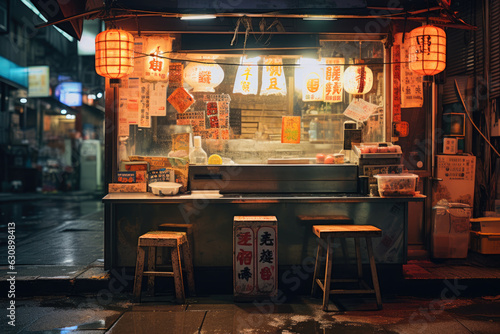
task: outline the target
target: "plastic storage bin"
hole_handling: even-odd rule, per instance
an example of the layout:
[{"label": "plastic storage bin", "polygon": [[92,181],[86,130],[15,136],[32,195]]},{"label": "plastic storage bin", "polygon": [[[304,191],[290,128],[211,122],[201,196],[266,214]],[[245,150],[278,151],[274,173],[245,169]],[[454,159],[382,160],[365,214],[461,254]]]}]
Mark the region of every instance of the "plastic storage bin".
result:
[{"label": "plastic storage bin", "polygon": [[377,179],[378,190],[380,197],[403,196],[411,196],[415,195],[415,191],[416,183],[418,176],[414,174],[408,173],[404,173],[400,174],[378,174],[373,176]]},{"label": "plastic storage bin", "polygon": [[471,227],[472,231],[470,233],[470,249],[476,252],[483,254],[500,254],[500,218],[490,217],[483,217],[481,218],[471,219]]},{"label": "plastic storage bin", "polygon": [[468,204],[456,203],[445,203],[433,207],[432,232],[431,249],[433,258],[467,258],[469,239],[469,230],[471,210]]}]

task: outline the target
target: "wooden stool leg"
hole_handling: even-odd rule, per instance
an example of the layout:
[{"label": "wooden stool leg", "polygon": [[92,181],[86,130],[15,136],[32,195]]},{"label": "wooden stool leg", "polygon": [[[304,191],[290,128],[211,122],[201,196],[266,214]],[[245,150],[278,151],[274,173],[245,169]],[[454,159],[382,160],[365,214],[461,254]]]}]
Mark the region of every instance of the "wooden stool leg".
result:
[{"label": "wooden stool leg", "polygon": [[356,259],[357,263],[358,279],[360,280],[363,278],[362,263],[360,247],[360,242],[359,238],[353,238],[355,239],[355,243]]},{"label": "wooden stool leg", "polygon": [[313,296],[315,296],[317,291],[317,283],[316,281],[319,276],[320,265],[321,263],[322,251],[321,242],[318,242],[317,250],[316,255],[314,271],[313,276],[311,294]]},{"label": "wooden stool leg", "polygon": [[367,236],[366,240],[369,259],[370,263],[372,278],[374,288],[375,292],[377,305],[378,309],[382,309],[381,293],[380,292],[379,284],[376,267],[372,245],[371,238]]},{"label": "wooden stool leg", "polygon": [[140,302],[141,290],[143,273],[144,269],[145,251],[145,249],[138,245],[137,249],[137,253],[136,266],[134,284],[133,293],[135,302]]},{"label": "wooden stool leg", "polygon": [[[148,247],[148,271],[156,271],[156,255],[157,247]],[[147,291],[148,295],[154,296],[155,275],[149,275],[148,280],[148,284]]]},{"label": "wooden stool leg", "polygon": [[176,299],[178,303],[185,303],[185,297],[183,281],[182,270],[181,266],[179,249],[179,245],[174,246],[176,247],[171,247],[171,254],[172,264],[174,276],[175,291]]},{"label": "wooden stool leg", "polygon": [[326,267],[323,296],[323,311],[328,311],[328,307],[330,292],[331,274],[333,259],[333,248],[332,246],[333,242],[333,237],[328,243],[327,249],[326,266]]},{"label": "wooden stool leg", "polygon": [[156,253],[156,267],[158,268],[159,265],[163,264],[163,247],[159,247],[161,248],[157,248]]},{"label": "wooden stool leg", "polygon": [[350,262],[347,245],[347,240],[344,238],[340,238],[340,242],[342,250],[344,262],[345,264],[349,264]]},{"label": "wooden stool leg", "polygon": [[194,277],[193,266],[192,257],[190,248],[190,244],[186,243],[182,244],[183,256],[184,265],[186,270],[187,276],[188,289],[191,296],[196,296],[195,289]]}]

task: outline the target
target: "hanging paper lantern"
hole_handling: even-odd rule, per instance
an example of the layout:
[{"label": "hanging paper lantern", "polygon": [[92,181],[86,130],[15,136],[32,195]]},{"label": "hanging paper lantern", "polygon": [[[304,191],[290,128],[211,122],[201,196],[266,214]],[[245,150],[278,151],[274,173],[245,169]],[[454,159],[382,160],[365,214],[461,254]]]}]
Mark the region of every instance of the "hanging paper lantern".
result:
[{"label": "hanging paper lantern", "polygon": [[244,95],[256,95],[258,90],[258,79],[259,77],[257,64],[261,57],[256,57],[248,59],[246,58],[242,60],[242,65],[239,65],[235,78],[233,93],[240,93]]},{"label": "hanging paper lantern", "polygon": [[278,57],[269,56],[264,58],[264,67],[262,77],[262,82],[260,94],[265,96],[270,95],[278,95],[285,96],[287,92],[286,87],[286,80],[282,64],[282,58]]},{"label": "hanging paper lantern", "polygon": [[117,79],[128,75],[133,72],[134,57],[134,39],[132,35],[126,31],[115,29],[111,29],[102,32],[97,35],[95,41],[95,66],[97,74],[112,79]]},{"label": "hanging paper lantern", "polygon": [[169,78],[169,60],[165,57],[172,49],[172,38],[164,37],[158,37],[149,37],[145,38],[145,49],[149,55],[149,56],[145,58],[145,69],[143,77],[144,81],[167,81]]},{"label": "hanging paper lantern", "polygon": [[184,77],[185,81],[192,87],[194,92],[215,92],[214,88],[218,86],[222,82],[224,78],[224,73],[222,68],[217,64],[213,63],[209,64],[201,63],[190,62],[184,70]]},{"label": "hanging paper lantern", "polygon": [[366,94],[372,89],[373,85],[373,74],[371,70],[365,65],[349,66],[344,73],[343,84],[344,82],[344,88],[348,93],[353,94]]},{"label": "hanging paper lantern", "polygon": [[323,74],[324,70],[320,65],[319,61],[315,59],[305,58],[301,58],[299,61],[300,66],[296,68],[296,77],[300,82],[302,93],[302,101],[323,101]]},{"label": "hanging paper lantern", "polygon": [[425,25],[412,30],[410,33],[410,54],[409,52],[410,69],[419,74],[424,75],[434,75],[443,71],[446,66],[446,35],[443,29],[429,25]]}]

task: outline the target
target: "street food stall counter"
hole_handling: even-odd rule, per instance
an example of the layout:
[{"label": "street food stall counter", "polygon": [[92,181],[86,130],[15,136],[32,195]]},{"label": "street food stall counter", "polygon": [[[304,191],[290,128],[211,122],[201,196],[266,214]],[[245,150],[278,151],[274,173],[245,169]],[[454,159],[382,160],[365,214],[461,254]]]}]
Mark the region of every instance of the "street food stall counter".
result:
[{"label": "street food stall counter", "polygon": [[[317,243],[312,232],[312,222],[300,218],[309,217],[347,216],[351,219],[350,223],[374,225],[382,229],[382,237],[374,240],[376,263],[402,265],[407,261],[408,203],[414,201],[423,201],[426,196],[379,197],[363,194],[357,189],[363,181],[357,174],[357,165],[346,165],[250,166],[193,166],[190,172],[191,189],[189,193],[167,196],[157,196],[150,193],[109,193],[103,200],[106,206],[105,251],[105,263],[108,268],[123,267],[133,267],[135,263],[137,241],[139,236],[149,231],[157,229],[160,224],[193,224],[193,259],[195,268],[216,274],[231,269],[233,261],[233,216],[273,216],[277,218],[278,251],[279,265],[283,268],[307,263],[314,256]],[[245,192],[236,188],[238,184],[259,183],[255,178],[265,179],[272,176],[273,171],[280,170],[283,177],[297,178],[297,173],[301,173],[301,167],[305,167],[312,172],[303,175],[302,180],[296,180],[290,191],[270,192],[272,187],[268,185],[268,192]],[[314,178],[325,178],[322,182],[331,188],[331,192],[291,192],[307,184],[314,184]],[[274,189],[280,189],[279,181],[274,177]],[[225,185],[224,189],[213,189],[215,184]],[[259,176],[250,170],[262,171]],[[316,186],[320,191],[322,186]]]}]

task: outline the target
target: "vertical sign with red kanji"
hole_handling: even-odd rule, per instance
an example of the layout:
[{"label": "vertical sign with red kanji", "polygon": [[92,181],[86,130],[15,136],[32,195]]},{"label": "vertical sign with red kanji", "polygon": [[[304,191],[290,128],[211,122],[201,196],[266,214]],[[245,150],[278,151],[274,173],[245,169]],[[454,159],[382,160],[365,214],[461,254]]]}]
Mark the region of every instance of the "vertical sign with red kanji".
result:
[{"label": "vertical sign with red kanji", "polygon": [[[401,66],[400,62],[401,60],[400,49],[400,45],[394,44],[392,49],[393,63],[393,124],[393,128],[395,128],[397,124],[401,122],[401,81],[400,83],[401,75]],[[393,137],[396,137],[397,134],[393,132]]]},{"label": "vertical sign with red kanji", "polygon": [[278,271],[277,250],[277,220],[275,216],[235,216],[233,229],[234,237],[233,250],[234,274],[233,278],[234,282],[234,294],[235,300],[252,300],[257,297],[268,297],[277,295],[277,275]]},{"label": "vertical sign with red kanji", "polygon": [[344,58],[325,58],[324,61],[326,65],[325,67],[324,74],[325,78],[323,87],[324,89],[324,102],[342,102],[343,84],[343,79],[344,65],[340,65],[344,63]]},{"label": "vertical sign with red kanji", "polygon": [[254,282],[255,278],[254,261],[254,247],[255,241],[254,232],[251,228],[242,226],[234,229],[235,238],[234,252],[234,292],[240,294],[248,294],[252,292],[255,286]]},{"label": "vertical sign with red kanji", "polygon": [[275,290],[276,275],[276,249],[275,245],[276,239],[276,231],[274,227],[260,227],[257,232],[257,251],[256,255],[257,265],[257,288],[260,293],[269,293]]}]

